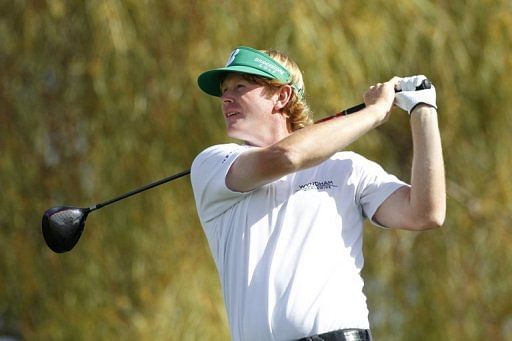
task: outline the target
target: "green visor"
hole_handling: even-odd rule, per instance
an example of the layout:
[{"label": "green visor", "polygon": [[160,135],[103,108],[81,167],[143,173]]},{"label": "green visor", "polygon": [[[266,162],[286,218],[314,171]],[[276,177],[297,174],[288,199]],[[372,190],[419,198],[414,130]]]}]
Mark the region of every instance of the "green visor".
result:
[{"label": "green visor", "polygon": [[[220,97],[221,93],[220,85],[227,72],[236,72],[260,76],[271,79],[275,79],[280,81],[284,84],[290,84],[292,79],[290,72],[284,67],[266,54],[250,47],[240,46],[232,51],[224,68],[218,68],[207,71],[199,75],[198,80],[198,86],[206,93],[210,95]],[[292,85],[297,92],[296,87]]]}]

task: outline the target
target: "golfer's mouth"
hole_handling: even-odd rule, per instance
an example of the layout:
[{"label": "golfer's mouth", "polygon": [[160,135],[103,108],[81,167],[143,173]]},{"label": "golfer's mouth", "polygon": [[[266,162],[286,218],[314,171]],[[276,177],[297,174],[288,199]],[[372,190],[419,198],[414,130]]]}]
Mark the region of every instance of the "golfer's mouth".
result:
[{"label": "golfer's mouth", "polygon": [[225,113],[225,118],[229,118],[236,117],[240,115],[240,112],[232,111],[234,112],[229,112]]}]

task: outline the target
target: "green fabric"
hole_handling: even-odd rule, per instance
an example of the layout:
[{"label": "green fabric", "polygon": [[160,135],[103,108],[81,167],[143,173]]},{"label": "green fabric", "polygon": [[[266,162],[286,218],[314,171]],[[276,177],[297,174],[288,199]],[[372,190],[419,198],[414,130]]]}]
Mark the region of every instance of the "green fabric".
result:
[{"label": "green fabric", "polygon": [[[285,84],[291,83],[292,78],[290,72],[284,67],[266,54],[250,47],[240,46],[232,51],[225,66],[225,67],[213,69],[202,73],[198,78],[198,84],[201,90],[210,95],[220,97],[221,93],[220,84],[222,80],[227,72],[239,72],[278,80]],[[300,93],[296,87],[292,85],[296,91]]]}]

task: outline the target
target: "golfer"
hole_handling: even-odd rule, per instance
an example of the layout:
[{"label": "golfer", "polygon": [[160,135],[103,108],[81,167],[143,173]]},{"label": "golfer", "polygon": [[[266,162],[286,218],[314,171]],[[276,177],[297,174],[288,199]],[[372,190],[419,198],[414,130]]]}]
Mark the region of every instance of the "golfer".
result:
[{"label": "golfer", "polygon": [[[413,230],[423,230],[442,226],[445,216],[445,186],[440,134],[437,119],[435,88],[414,91],[425,77],[419,76],[392,79],[372,86],[364,93],[365,108],[349,116],[336,118],[313,125],[305,96],[304,82],[298,66],[287,56],[274,50],[262,51],[242,46],[232,51],[225,66],[202,73],[198,79],[198,86],[207,94],[219,97],[228,136],[242,142],[211,146],[196,156],[192,166],[191,177],[198,213],[220,276],[232,340],[371,340],[367,305],[360,273],[364,263],[362,249],[364,220],[368,219],[377,226]],[[389,174],[378,164],[352,152],[342,150],[359,138],[386,121],[394,104],[405,110],[410,116],[414,152],[410,185]]]}]

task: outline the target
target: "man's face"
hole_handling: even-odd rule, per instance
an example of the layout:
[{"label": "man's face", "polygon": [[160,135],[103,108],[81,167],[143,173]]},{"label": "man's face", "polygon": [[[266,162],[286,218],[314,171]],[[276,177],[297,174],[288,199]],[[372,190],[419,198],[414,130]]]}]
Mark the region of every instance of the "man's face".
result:
[{"label": "man's face", "polygon": [[274,115],[274,107],[277,95],[270,93],[269,89],[262,85],[251,82],[238,73],[230,73],[221,84],[221,92],[222,110],[225,119],[227,130],[227,135],[232,138],[238,139],[244,141],[248,144],[258,146],[262,146],[275,141],[268,141],[272,138],[272,130],[276,123]]}]

